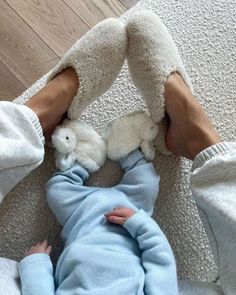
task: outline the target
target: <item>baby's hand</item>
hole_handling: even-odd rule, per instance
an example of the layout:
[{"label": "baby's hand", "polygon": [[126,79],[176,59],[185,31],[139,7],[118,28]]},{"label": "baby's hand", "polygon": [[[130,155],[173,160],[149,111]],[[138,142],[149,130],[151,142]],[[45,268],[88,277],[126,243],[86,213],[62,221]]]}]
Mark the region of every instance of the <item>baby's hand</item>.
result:
[{"label": "baby's hand", "polygon": [[109,222],[117,224],[122,225],[133,215],[136,213],[135,211],[129,208],[114,208],[113,211],[107,213],[105,216]]},{"label": "baby's hand", "polygon": [[33,254],[40,253],[44,253],[49,255],[51,253],[52,247],[48,245],[48,243],[46,239],[45,241],[37,243],[37,244],[33,246],[28,250],[25,251],[25,257]]}]

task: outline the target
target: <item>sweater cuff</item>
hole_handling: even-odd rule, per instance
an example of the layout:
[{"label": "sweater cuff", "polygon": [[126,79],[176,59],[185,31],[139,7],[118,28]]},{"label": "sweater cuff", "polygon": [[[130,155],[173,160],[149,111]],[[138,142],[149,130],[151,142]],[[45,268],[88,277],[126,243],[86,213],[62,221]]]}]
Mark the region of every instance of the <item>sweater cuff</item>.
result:
[{"label": "sweater cuff", "polygon": [[137,231],[147,220],[147,218],[151,218],[144,212],[145,211],[141,209],[138,211],[126,221],[123,225],[124,229],[125,227],[134,239],[135,237],[136,239]]},{"label": "sweater cuff", "polygon": [[44,253],[38,253],[34,254],[27,256],[21,260],[18,266],[20,271],[24,269],[25,269],[30,266],[30,268],[32,263],[35,267],[35,264],[41,262],[39,263],[51,264],[51,260],[49,255]]},{"label": "sweater cuff", "polygon": [[202,167],[205,162],[210,160],[214,158],[219,156],[230,155],[235,155],[236,151],[236,142],[222,142],[217,144],[216,144],[209,147],[198,154],[195,158],[191,170],[193,171],[197,168]]},{"label": "sweater cuff", "polygon": [[122,168],[126,171],[127,171],[133,168],[138,161],[143,160],[143,164],[147,163],[146,162],[144,159],[144,155],[138,148],[127,155],[126,157],[122,158],[119,160]]},{"label": "sweater cuff", "polygon": [[18,107],[22,109],[23,113],[27,116],[34,126],[43,144],[45,144],[45,139],[43,135],[43,131],[41,125],[39,121],[39,119],[34,111],[33,111],[28,107],[24,105],[18,105]]}]

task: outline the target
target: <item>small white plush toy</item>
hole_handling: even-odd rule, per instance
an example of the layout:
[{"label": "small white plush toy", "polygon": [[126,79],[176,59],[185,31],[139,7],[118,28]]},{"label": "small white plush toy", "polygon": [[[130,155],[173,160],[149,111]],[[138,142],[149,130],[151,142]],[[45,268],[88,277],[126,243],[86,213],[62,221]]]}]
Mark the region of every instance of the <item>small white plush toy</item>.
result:
[{"label": "small white plush toy", "polygon": [[70,169],[76,161],[90,172],[94,172],[98,170],[104,163],[106,159],[106,143],[104,139],[100,136],[88,125],[77,120],[64,120],[62,124],[56,128],[52,136],[52,143],[56,151],[56,165],[59,170],[64,171]]},{"label": "small white plush toy", "polygon": [[136,149],[140,147],[145,156],[146,160],[153,160],[155,156],[155,148],[153,142],[158,133],[158,127],[151,118],[149,114],[146,110],[141,110],[129,113],[115,119],[108,123],[105,129],[103,136],[107,142],[107,154],[110,159],[114,160],[118,160],[126,156],[131,152]]}]

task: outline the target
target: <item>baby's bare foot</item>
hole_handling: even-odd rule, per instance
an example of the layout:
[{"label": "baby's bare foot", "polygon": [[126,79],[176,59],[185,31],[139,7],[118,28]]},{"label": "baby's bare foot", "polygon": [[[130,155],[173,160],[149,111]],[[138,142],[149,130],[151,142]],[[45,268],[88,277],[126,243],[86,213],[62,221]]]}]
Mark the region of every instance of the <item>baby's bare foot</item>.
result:
[{"label": "baby's bare foot", "polygon": [[55,128],[61,121],[63,117],[67,111],[73,99],[77,92],[79,85],[78,76],[72,68],[69,68],[64,70],[59,74],[35,95],[27,101],[26,105],[34,111],[38,117],[42,127],[46,141],[49,141],[53,132]]},{"label": "baby's bare foot", "polygon": [[176,155],[182,156],[192,160],[194,159],[196,155],[206,148],[222,141],[203,109],[199,103],[178,73],[173,73],[168,78],[165,84],[165,95],[166,111],[170,120],[170,125],[167,131],[166,138],[166,144],[169,150]]}]

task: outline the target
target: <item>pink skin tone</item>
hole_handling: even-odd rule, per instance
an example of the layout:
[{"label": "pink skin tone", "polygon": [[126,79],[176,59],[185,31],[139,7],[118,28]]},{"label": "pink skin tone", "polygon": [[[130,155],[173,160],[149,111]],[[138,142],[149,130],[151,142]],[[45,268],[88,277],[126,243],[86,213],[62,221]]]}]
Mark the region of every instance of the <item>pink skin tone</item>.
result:
[{"label": "pink skin tone", "polygon": [[28,256],[32,255],[33,254],[42,253],[50,255],[52,248],[53,247],[49,246],[47,241],[45,240],[42,242],[40,242],[30,248],[30,249],[25,251],[25,257]]},{"label": "pink skin tone", "polygon": [[[114,208],[113,210],[103,215],[106,217],[107,221],[115,224],[122,225],[132,216],[136,213],[135,211],[129,208]],[[42,242],[40,242],[38,243],[25,252],[25,257],[33,254],[42,253],[50,255],[52,248],[52,246],[49,246],[47,241],[46,240]]]},{"label": "pink skin tone", "polygon": [[117,224],[122,225],[132,216],[136,213],[135,211],[129,208],[114,208],[114,209],[106,214],[105,215],[106,218],[109,222]]}]

